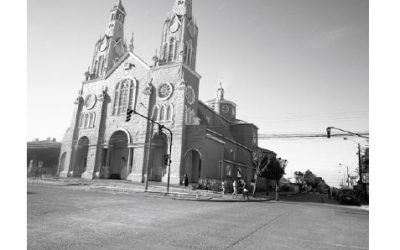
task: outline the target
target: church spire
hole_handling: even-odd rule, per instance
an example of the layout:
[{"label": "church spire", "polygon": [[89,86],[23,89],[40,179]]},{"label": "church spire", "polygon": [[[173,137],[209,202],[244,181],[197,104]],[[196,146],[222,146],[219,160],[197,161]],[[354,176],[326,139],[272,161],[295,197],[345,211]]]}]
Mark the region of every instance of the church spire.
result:
[{"label": "church spire", "polygon": [[127,49],[124,42],[124,24],[126,13],[123,5],[122,4],[121,0],[118,0],[118,3],[111,9],[109,21],[104,34],[100,37],[95,46],[95,49],[91,67],[86,78],[89,80],[92,80],[104,76],[107,71],[112,68],[115,63],[125,54]]},{"label": "church spire", "polygon": [[217,101],[225,100],[224,99],[224,90],[222,86],[222,82],[220,82],[220,86],[217,91]]},{"label": "church spire", "polygon": [[123,4],[122,6],[122,1],[120,0],[118,1],[118,5],[114,6],[116,7],[125,13],[125,10]]},{"label": "church spire", "polygon": [[175,62],[183,63],[193,70],[195,70],[197,45],[198,28],[194,21],[192,14],[192,0],[176,0],[173,7],[172,15],[165,20],[162,35],[162,40],[159,52],[159,65],[161,66],[168,63]]},{"label": "church spire", "polygon": [[179,16],[187,16],[190,20],[192,17],[192,0],[176,0],[173,9],[173,13]]}]

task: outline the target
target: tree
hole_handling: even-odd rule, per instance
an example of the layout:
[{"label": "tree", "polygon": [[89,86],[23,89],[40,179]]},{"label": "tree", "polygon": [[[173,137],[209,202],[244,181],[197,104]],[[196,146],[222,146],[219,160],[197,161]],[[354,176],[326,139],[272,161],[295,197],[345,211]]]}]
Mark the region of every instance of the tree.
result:
[{"label": "tree", "polygon": [[301,185],[301,187],[304,183],[304,173],[300,171],[295,171],[294,174],[295,179],[296,183]]},{"label": "tree", "polygon": [[304,175],[304,181],[307,185],[313,187],[311,188],[316,188],[318,184],[316,178],[317,178],[315,174],[314,174],[309,170],[307,170]]},{"label": "tree", "polygon": [[[255,197],[256,187],[258,177],[261,177],[262,173],[264,173],[265,172],[267,167],[270,162],[271,158],[270,157],[266,152],[260,150],[256,150],[252,152],[252,159],[253,165],[255,168],[254,183],[254,187],[252,191],[253,193],[253,197]],[[268,186],[267,189],[268,190]],[[268,191],[267,192],[268,195]]]},{"label": "tree", "polygon": [[278,200],[278,192],[279,182],[285,173],[285,168],[287,164],[287,160],[286,160],[279,158],[273,158],[270,163],[271,164],[268,164],[266,169],[265,176],[269,179],[275,180],[276,184],[275,192],[276,196],[276,200]]}]

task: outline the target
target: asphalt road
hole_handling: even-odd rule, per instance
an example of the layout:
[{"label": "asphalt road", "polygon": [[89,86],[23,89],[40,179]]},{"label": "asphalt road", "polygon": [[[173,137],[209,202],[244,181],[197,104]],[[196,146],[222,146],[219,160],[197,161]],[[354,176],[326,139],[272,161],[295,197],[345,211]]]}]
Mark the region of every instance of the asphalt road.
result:
[{"label": "asphalt road", "polygon": [[289,198],[284,198],[279,202],[228,202],[182,201],[163,198],[146,197],[139,195],[110,194],[58,186],[46,186],[28,185],[28,249],[188,249],[300,249],[368,249],[368,212],[359,208],[312,202],[288,202]]}]

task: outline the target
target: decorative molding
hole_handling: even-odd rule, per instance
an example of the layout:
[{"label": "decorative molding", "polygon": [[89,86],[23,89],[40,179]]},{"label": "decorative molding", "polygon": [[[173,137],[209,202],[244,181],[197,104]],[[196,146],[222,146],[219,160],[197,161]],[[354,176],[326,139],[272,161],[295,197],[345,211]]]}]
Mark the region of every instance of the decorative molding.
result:
[{"label": "decorative molding", "polygon": [[136,67],[135,64],[134,64],[130,62],[125,62],[124,65],[124,70],[126,71],[131,70],[131,69]]},{"label": "decorative molding", "polygon": [[153,86],[152,84],[152,80],[154,79],[151,79],[151,81],[147,83],[145,88],[144,89],[142,93],[145,95],[151,95],[152,93]]}]

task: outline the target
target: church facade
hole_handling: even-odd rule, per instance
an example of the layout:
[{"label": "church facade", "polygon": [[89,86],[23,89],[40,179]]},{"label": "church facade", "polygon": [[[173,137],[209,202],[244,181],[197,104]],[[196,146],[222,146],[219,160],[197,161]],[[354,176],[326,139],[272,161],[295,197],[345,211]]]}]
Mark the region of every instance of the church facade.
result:
[{"label": "church facade", "polygon": [[[120,0],[112,9],[109,16],[109,23],[104,34],[96,43],[92,62],[87,72],[78,96],[75,101],[71,123],[63,138],[59,162],[59,177],[75,177],[88,179],[99,178],[123,179],[142,183],[147,176],[152,181],[167,182],[168,172],[166,157],[171,160],[170,173],[170,183],[180,184],[185,173],[192,184],[206,179],[215,181],[235,179],[238,175],[250,181],[254,175],[252,164],[252,150],[261,150],[273,156],[274,152],[258,147],[258,128],[253,124],[236,119],[236,103],[225,99],[222,85],[217,91],[216,98],[205,102],[199,100],[199,86],[201,76],[196,72],[197,40],[199,30],[193,18],[191,0],[176,0],[173,6],[172,15],[164,21],[162,32],[162,40],[158,54],[154,56],[152,64],[148,64],[134,53],[133,38],[127,45],[124,36],[125,9]],[[136,114],[132,114],[130,121],[126,121],[128,108],[153,120],[172,130],[172,141],[170,135],[159,129],[158,125]]]}]

